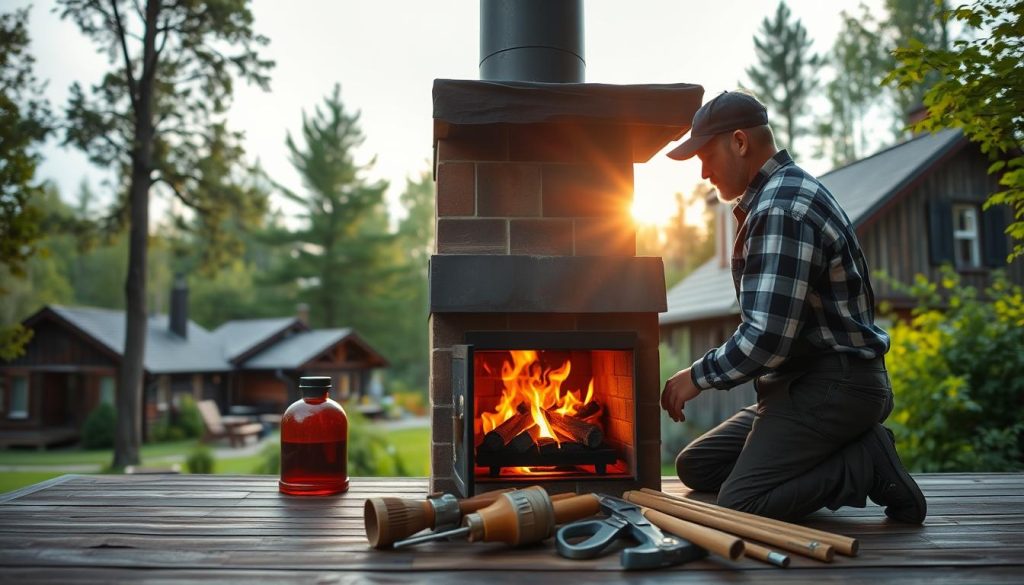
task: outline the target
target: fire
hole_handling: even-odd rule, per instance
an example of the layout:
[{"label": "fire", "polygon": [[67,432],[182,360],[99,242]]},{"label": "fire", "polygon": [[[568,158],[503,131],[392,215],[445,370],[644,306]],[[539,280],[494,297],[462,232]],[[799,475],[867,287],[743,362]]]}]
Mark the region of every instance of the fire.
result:
[{"label": "fire", "polygon": [[481,414],[484,433],[490,432],[503,422],[520,413],[530,413],[539,430],[538,436],[561,442],[558,436],[553,431],[544,413],[550,411],[569,416],[576,414],[578,409],[592,400],[594,391],[592,378],[589,383],[585,398],[581,398],[582,390],[563,392],[562,386],[571,371],[571,361],[567,361],[557,368],[543,368],[536,350],[510,350],[511,362],[506,361],[502,364],[501,373],[503,384],[502,396],[494,411]]}]

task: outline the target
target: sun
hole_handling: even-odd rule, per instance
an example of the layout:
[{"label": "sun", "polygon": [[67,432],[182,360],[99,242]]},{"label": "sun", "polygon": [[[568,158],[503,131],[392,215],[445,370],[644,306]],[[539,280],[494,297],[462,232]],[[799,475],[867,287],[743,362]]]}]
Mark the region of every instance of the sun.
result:
[{"label": "sun", "polygon": [[653,195],[636,194],[631,208],[631,212],[634,222],[639,226],[645,226],[662,227],[667,225],[672,216],[674,201],[659,194]]}]

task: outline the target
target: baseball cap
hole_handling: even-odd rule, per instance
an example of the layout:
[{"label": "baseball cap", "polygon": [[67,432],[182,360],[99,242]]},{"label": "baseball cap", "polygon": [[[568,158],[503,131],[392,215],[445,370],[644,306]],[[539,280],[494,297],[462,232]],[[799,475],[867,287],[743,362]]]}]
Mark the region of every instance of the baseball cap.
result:
[{"label": "baseball cap", "polygon": [[700,107],[695,114],[689,138],[666,155],[672,159],[683,160],[690,158],[716,135],[725,132],[764,125],[768,123],[766,107],[752,96],[746,93],[725,91]]}]

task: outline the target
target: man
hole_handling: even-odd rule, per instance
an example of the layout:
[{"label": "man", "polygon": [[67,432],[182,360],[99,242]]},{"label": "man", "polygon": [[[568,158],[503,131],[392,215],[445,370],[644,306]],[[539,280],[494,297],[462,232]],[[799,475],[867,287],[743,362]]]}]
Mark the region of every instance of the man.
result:
[{"label": "man", "polygon": [[882,357],[889,349],[889,336],[874,324],[874,300],[865,259],[850,220],[829,191],[811,175],[794,164],[788,153],[776,147],[764,105],[748,94],[726,91],[702,106],[695,114],[690,138],[667,155],[680,161],[696,155],[702,161],[702,176],[717,188],[721,201],[732,203],[738,227],[730,263],[742,321],[730,339],[666,381],[661,402],[675,422],[684,420],[683,405],[704,390],[729,388],[753,379],[758,401],[688,445],[675,461],[680,479],[693,489],[718,492],[719,505],[792,521],[824,507],[865,506],[867,496],[885,508],[885,513],[894,520],[920,525],[926,516],[926,502],[919,488],[901,464],[890,432],[881,425],[893,408],[891,387]]}]

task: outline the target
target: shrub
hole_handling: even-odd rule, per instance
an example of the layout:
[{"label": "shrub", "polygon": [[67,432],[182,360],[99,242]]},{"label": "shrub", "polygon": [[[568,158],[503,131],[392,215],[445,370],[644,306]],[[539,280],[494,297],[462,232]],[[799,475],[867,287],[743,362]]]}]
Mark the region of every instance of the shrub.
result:
[{"label": "shrub", "polygon": [[201,444],[197,444],[188,454],[185,461],[186,467],[191,474],[208,474],[213,473],[215,459],[212,449],[205,445]]},{"label": "shrub", "polygon": [[87,417],[83,425],[82,438],[82,446],[87,449],[113,448],[115,438],[117,418],[116,410],[113,405],[106,403],[100,403]]},{"label": "shrub", "polygon": [[204,431],[204,424],[195,400],[191,395],[185,394],[179,396],[177,419],[175,426],[181,429],[182,434],[186,438],[197,438],[201,437]]},{"label": "shrub", "polygon": [[945,267],[940,283],[931,283],[919,274],[914,285],[905,289],[921,302],[909,323],[901,322],[891,328],[892,346],[887,361],[897,405],[889,420],[897,439],[904,463],[913,471],[1012,471],[1024,468],[1021,456],[1021,440],[1024,436],[1024,299],[1020,286],[1011,286],[1001,273],[996,273],[983,301],[972,287],[962,287],[958,275]]}]

